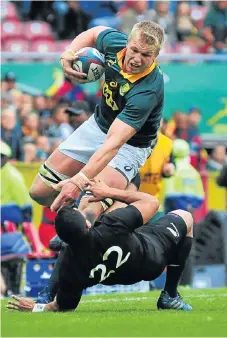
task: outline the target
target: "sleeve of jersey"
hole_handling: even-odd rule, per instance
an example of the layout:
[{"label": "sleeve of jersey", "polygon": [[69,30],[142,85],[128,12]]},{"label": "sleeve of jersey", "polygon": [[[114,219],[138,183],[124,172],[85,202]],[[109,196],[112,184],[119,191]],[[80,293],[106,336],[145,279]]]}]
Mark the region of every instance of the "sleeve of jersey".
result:
[{"label": "sleeve of jersey", "polygon": [[122,111],[122,112],[116,117],[132,127],[137,131],[139,131],[143,126],[151,112],[156,106],[157,104],[157,98],[156,94],[152,92],[145,91],[134,95],[127,99],[125,107]]},{"label": "sleeve of jersey", "polygon": [[127,40],[127,35],[118,31],[114,29],[110,28],[105,30],[99,34],[97,39],[96,42],[96,49],[98,49],[101,53],[105,54],[105,55],[109,53],[111,54],[115,54],[119,51],[125,48]]},{"label": "sleeve of jersey", "polygon": [[113,211],[106,215],[105,214],[105,218],[104,222],[106,226],[110,226],[113,230],[114,227],[117,231],[121,230],[129,232],[131,232],[135,229],[143,225],[143,220],[142,216],[140,212],[137,208],[132,205],[130,205],[125,208],[120,208]]}]

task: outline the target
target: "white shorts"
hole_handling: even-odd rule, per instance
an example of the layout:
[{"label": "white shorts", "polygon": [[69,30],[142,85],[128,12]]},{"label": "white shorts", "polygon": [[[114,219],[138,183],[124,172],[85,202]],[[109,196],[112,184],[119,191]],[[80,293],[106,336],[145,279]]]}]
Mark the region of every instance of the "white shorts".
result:
[{"label": "white shorts", "polygon": [[[90,157],[102,146],[106,139],[106,134],[102,132],[95,120],[94,115],[93,115],[78,128],[63,142],[59,145],[58,150],[67,156],[85,164],[89,161]],[[120,149],[117,154],[107,165],[114,168],[123,174],[129,182],[136,176],[140,167],[143,166],[146,160],[150,155],[152,151],[153,147],[144,148],[140,148],[125,144]]]}]

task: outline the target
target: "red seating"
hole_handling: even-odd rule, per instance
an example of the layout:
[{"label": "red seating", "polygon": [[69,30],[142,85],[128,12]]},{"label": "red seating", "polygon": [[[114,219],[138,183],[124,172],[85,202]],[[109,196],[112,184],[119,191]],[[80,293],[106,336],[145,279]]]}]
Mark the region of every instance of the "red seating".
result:
[{"label": "red seating", "polygon": [[64,40],[60,41],[56,41],[56,51],[59,52],[63,52],[68,48],[72,41],[70,40]]},{"label": "red seating", "polygon": [[29,43],[28,41],[21,38],[10,38],[5,41],[2,46],[2,50],[6,52],[16,52],[14,53],[28,52],[29,50]]},{"label": "red seating", "polygon": [[26,256],[29,258],[36,259],[44,258],[48,258],[51,257],[55,255],[53,252],[43,252],[43,251],[45,248],[42,243],[40,239],[38,230],[33,223],[28,222],[24,222],[22,225],[22,227],[23,231],[27,238],[33,250],[34,251],[30,253]]},{"label": "red seating", "polygon": [[32,223],[28,222],[24,222],[22,225],[22,228],[24,233],[29,241],[34,252],[38,253],[42,253],[44,247],[40,240],[38,231],[36,227]]},{"label": "red seating", "polygon": [[39,233],[40,239],[43,245],[47,248],[49,248],[49,243],[52,238],[56,235],[56,232],[54,224],[55,218],[57,214],[56,212],[51,211],[51,209],[46,207],[44,207],[43,212],[43,218],[42,222],[39,227]]},{"label": "red seating", "polygon": [[44,216],[46,219],[47,220],[50,222],[53,222],[54,223],[57,213],[52,211],[51,210],[50,208],[46,207],[44,207],[43,214],[44,212]]},{"label": "red seating", "polygon": [[51,224],[46,223],[42,223],[39,228],[39,236],[41,241],[45,248],[49,248],[49,243],[50,241],[56,234],[55,226]]},{"label": "red seating", "polygon": [[161,55],[168,53],[173,53],[174,52],[174,48],[170,45],[172,44],[165,43],[163,48],[161,49],[160,54]]},{"label": "red seating", "polygon": [[1,16],[3,20],[19,21],[19,19],[15,5],[11,2],[6,1],[2,1],[1,4]]},{"label": "red seating", "polygon": [[34,52],[44,53],[47,52],[55,52],[55,43],[53,41],[45,40],[37,40],[32,43],[31,48],[30,50]]},{"label": "red seating", "polygon": [[28,40],[33,41],[41,39],[44,39],[52,41],[54,40],[51,29],[49,24],[41,21],[32,21],[30,22],[25,22],[24,25],[25,36]]},{"label": "red seating", "polygon": [[191,43],[187,42],[180,42],[176,45],[175,49],[176,53],[186,54],[190,54],[197,53],[199,52],[199,48],[195,46]]},{"label": "red seating", "polygon": [[1,25],[1,37],[3,42],[10,38],[21,38],[24,36],[24,32],[23,25],[21,22],[8,21],[4,21]]},{"label": "red seating", "polygon": [[6,232],[15,232],[17,231],[17,227],[16,227],[15,223],[9,221],[5,221],[4,224],[5,233]]}]

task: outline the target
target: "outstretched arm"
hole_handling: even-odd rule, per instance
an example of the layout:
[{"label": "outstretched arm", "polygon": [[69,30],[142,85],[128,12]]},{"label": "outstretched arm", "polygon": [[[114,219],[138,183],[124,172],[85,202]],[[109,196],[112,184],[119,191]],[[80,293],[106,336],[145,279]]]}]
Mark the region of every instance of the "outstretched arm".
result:
[{"label": "outstretched arm", "polygon": [[52,211],[57,211],[64,202],[70,200],[74,200],[77,196],[78,192],[78,188],[83,189],[86,184],[89,184],[89,179],[92,179],[100,173],[115,156],[119,150],[136,132],[136,130],[130,126],[119,119],[115,119],[110,128],[108,132],[106,140],[102,146],[97,150],[84,167],[79,174],[76,175],[69,180],[60,182],[55,188],[58,190],[62,187],[61,193],[57,197],[51,206]]},{"label": "outstretched arm", "polygon": [[74,61],[77,59],[76,52],[80,49],[86,47],[94,47],[96,41],[99,34],[103,31],[109,28],[110,27],[101,26],[97,26],[79,34],[71,43],[68,49],[61,54],[60,61],[61,65],[66,76],[70,78],[79,83],[83,83],[88,81],[85,80],[87,74],[78,72],[72,69],[72,61]]},{"label": "outstretched arm", "polygon": [[90,198],[89,201],[91,202],[103,200],[105,198],[112,198],[113,200],[122,202],[126,204],[134,205],[138,209],[142,216],[144,225],[158,210],[159,206],[159,202],[157,198],[151,195],[144,193],[136,191],[130,191],[111,188],[104,183],[96,180],[91,182],[89,187],[85,188],[86,191],[91,191],[94,197]]},{"label": "outstretched arm", "polygon": [[14,301],[8,301],[7,306],[7,308],[12,310],[24,312],[36,312],[51,311],[53,312],[58,311],[58,307],[56,301],[46,304],[38,304],[31,298],[24,297],[20,297],[15,295],[12,295],[12,299],[13,297]]},{"label": "outstretched arm", "polygon": [[[8,309],[23,312],[48,312],[46,311],[52,312],[56,312],[60,311],[65,312],[74,311],[76,307],[75,301],[72,307],[71,304],[74,299],[72,296],[72,300],[69,300],[65,305],[65,301],[62,307],[59,306],[56,300],[47,304],[40,304],[35,302],[32,298],[16,296],[17,295],[12,295],[13,300],[15,301],[8,301],[7,306]],[[82,291],[78,298],[78,304],[79,302],[81,297]]]}]

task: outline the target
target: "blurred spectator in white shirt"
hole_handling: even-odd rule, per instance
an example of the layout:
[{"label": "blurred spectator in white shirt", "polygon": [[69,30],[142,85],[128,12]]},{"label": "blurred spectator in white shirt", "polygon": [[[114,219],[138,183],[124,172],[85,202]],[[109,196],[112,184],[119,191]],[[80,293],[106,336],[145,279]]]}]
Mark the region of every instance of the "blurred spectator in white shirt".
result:
[{"label": "blurred spectator in white shirt", "polygon": [[128,7],[120,16],[121,21],[120,30],[124,33],[128,35],[131,31],[133,26],[138,22],[145,20],[153,21],[153,15],[154,17],[153,10],[152,10],[148,8],[148,1],[146,0],[142,0],[138,1],[130,1],[130,3],[128,3]]},{"label": "blurred spectator in white shirt", "polygon": [[200,37],[200,33],[192,19],[191,15],[191,11],[190,2],[186,1],[183,1],[178,3],[177,7],[176,16],[176,25],[177,37],[179,41],[193,41],[193,43],[198,47],[202,47],[200,46],[204,45],[204,40]]},{"label": "blurred spectator in white shirt", "polygon": [[156,9],[152,10],[153,18],[151,14],[150,19],[160,25],[164,28],[166,37],[165,41],[171,44],[172,44],[177,41],[176,34],[176,24],[174,15],[169,11],[170,6],[170,2],[168,1],[156,1],[155,4],[155,8]]}]

